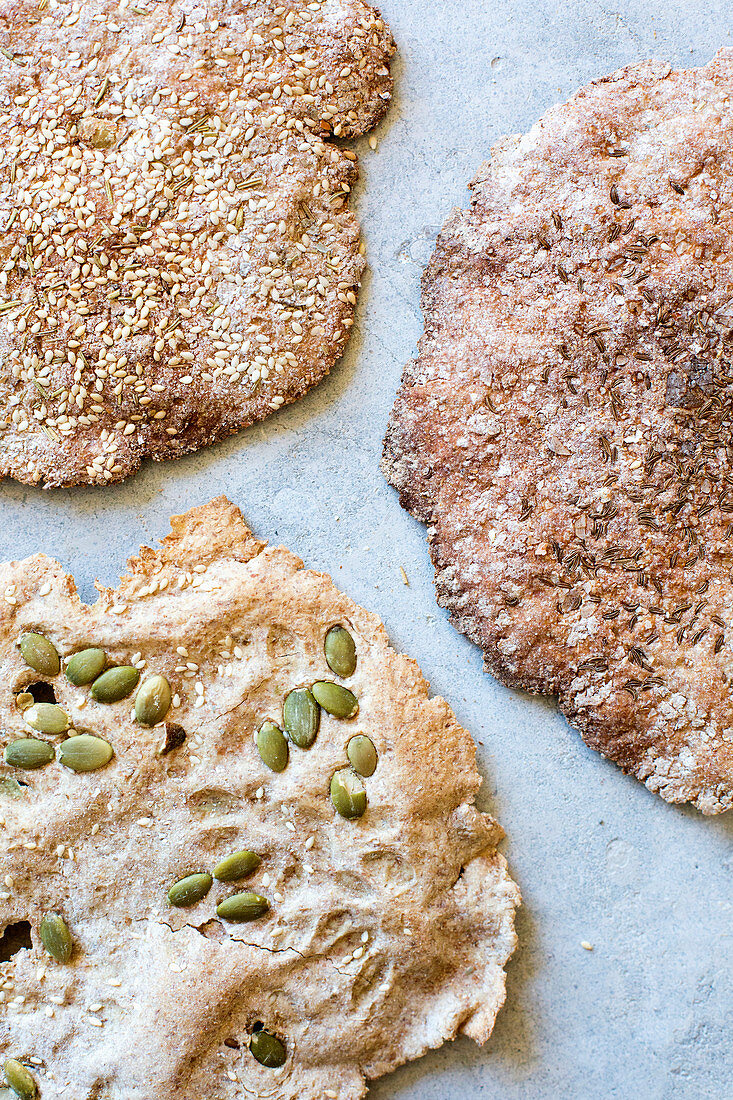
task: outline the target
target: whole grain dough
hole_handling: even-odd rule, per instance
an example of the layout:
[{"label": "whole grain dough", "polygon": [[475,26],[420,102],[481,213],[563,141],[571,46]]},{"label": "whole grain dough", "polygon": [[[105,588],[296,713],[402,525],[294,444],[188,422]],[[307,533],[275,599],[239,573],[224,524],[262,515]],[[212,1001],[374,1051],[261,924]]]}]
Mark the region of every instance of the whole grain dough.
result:
[{"label": "whole grain dough", "polygon": [[417,358],[405,371],[386,436],[383,467],[407,509],[427,524],[439,599],[457,627],[483,647],[488,670],[511,686],[558,695],[561,709],[591,745],[671,802],[691,801],[706,814],[720,813],[733,805],[733,648],[732,522],[733,300],[733,51],[725,49],[705,67],[681,72],[651,60],[621,70],[580,90],[568,103],[551,109],[526,135],[502,139],[473,182],[471,210],[453,212],[444,226],[423,280],[424,330]]},{"label": "whole grain dough", "polygon": [[145,456],[170,459],[212,443],[294,401],[327,374],[347,342],[363,266],[357,221],[347,205],[356,174],[356,155],[332,140],[363,134],[381,117],[390,102],[392,38],[378,12],[359,0],[164,0],[0,0],[0,475],[49,486],[117,482],[136,470]]},{"label": "whole grain dough", "polygon": [[[34,771],[0,765],[0,953],[28,933],[33,944],[0,963],[0,1063],[13,1056],[31,1069],[44,1100],[229,1100],[244,1097],[355,1100],[365,1094],[365,1083],[461,1033],[483,1043],[504,1000],[504,966],[515,946],[513,915],[520,896],[496,847],[503,831],[473,803],[480,784],[473,743],[442,698],[432,698],[416,664],[391,649],[382,624],[283,548],[268,548],[251,534],[236,508],[223,498],[172,520],[172,533],[157,550],[143,549],[116,590],[101,589],[96,605],[81,604],[70,576],[43,554],[0,568],[1,747],[32,732],[14,699],[40,681],[18,650],[19,636],[39,631],[65,656],[91,645],[104,648],[109,664],[129,663],[168,679],[175,696],[165,722],[179,734],[166,740],[165,726],[145,727],[131,719],[134,695],[114,704],[96,703],[87,687],[73,687],[64,674],[43,678],[78,733],[91,733],[112,743],[115,755],[105,768],[79,775],[56,761]],[[323,712],[317,739],[308,751],[291,744],[288,766],[278,775],[261,761],[252,735],[267,718],[281,725],[283,698],[291,689],[325,679],[347,686],[358,697],[358,715],[339,720]],[[348,765],[347,744],[356,733],[371,737],[379,758],[373,775],[364,779],[368,809],[356,821],[340,817],[328,796],[332,774]],[[258,853],[263,863],[242,883],[218,883],[192,908],[174,908],[166,897],[171,885],[191,873],[209,873],[222,858],[244,848]],[[328,668],[323,636],[335,623],[347,628],[356,643],[356,670],[343,681]],[[268,914],[238,925],[216,917],[217,903],[240,890],[254,890],[270,902]],[[39,924],[48,912],[64,918],[76,946],[68,964],[51,959],[39,942]],[[282,1068],[266,1068],[253,1059],[248,1043],[259,1024],[284,1043],[288,1056]]]}]

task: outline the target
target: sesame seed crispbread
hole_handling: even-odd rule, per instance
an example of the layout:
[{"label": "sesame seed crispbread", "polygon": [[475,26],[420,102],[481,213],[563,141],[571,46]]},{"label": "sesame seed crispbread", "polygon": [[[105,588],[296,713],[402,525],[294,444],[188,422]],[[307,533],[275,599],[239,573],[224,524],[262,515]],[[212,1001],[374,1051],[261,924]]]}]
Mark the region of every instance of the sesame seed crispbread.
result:
[{"label": "sesame seed crispbread", "polygon": [[377,11],[358,0],[217,0],[203,8],[185,0],[146,3],[63,0],[0,0],[0,475],[49,486],[119,481],[137,469],[144,457],[171,459],[220,439],[296,399],[327,374],[348,340],[364,260],[359,251],[359,227],[347,204],[356,173],[356,155],[331,140],[363,134],[381,117],[390,102],[392,37]]},{"label": "sesame seed crispbread", "polygon": [[[101,646],[111,663],[144,663],[142,678],[162,673],[175,693],[166,721],[182,729],[162,756],[162,727],[147,728],[130,720],[133,696],[109,705],[93,702],[89,688],[70,686],[63,671],[48,681],[76,729],[109,740],[116,755],[101,770],[77,775],[57,762],[25,773],[0,764],[0,959],[4,930],[28,921],[32,945],[0,963],[0,1065],[12,1056],[32,1069],[44,1100],[188,1100],[275,1096],[283,1100],[355,1100],[366,1093],[365,1079],[376,1078],[461,1032],[483,1043],[504,1000],[504,966],[515,946],[513,915],[520,896],[496,847],[503,831],[473,803],[480,783],[473,742],[441,698],[432,698],[416,664],[391,649],[382,624],[283,548],[269,548],[252,536],[237,509],[223,498],[172,520],[172,533],[157,550],[143,549],[116,590],[101,589],[95,606],[80,603],[71,577],[44,555],[1,566],[0,637],[1,748],[29,731],[12,696],[40,677],[26,666],[16,643],[25,631],[41,632],[63,656],[89,645]],[[282,723],[283,698],[291,689],[325,679],[340,682],[358,697],[359,713],[346,721],[323,712],[315,743],[306,751],[291,744],[288,765],[280,774],[265,768],[252,737],[265,718]],[[375,772],[365,780],[367,811],[355,821],[339,817],[328,795],[331,776],[347,765],[347,744],[356,733],[370,736],[379,756]],[[169,887],[192,872],[211,872],[219,861],[242,848],[256,852],[263,862],[244,882],[218,883],[191,909],[168,904]],[[324,659],[324,634],[336,623],[350,631],[356,645],[356,668],[342,681]],[[243,890],[257,891],[271,903],[267,914],[237,925],[215,915],[222,898]],[[65,921],[76,946],[69,962],[55,962],[38,941],[41,919],[52,911]],[[286,1045],[286,1063],[276,1070],[257,1064],[248,1047],[259,1023]]]},{"label": "sesame seed crispbread", "polygon": [[439,597],[456,626],[484,648],[487,669],[509,685],[558,695],[561,709],[591,745],[671,802],[691,801],[706,814],[720,813],[733,805],[733,629],[733,471],[731,333],[733,322],[733,50],[724,50],[703,69],[675,72],[659,62],[637,64],[590,85],[548,113],[527,135],[501,140],[472,184],[472,207],[449,216],[423,280],[424,331],[417,361],[407,366],[385,439],[383,467],[408,510],[427,523]]}]

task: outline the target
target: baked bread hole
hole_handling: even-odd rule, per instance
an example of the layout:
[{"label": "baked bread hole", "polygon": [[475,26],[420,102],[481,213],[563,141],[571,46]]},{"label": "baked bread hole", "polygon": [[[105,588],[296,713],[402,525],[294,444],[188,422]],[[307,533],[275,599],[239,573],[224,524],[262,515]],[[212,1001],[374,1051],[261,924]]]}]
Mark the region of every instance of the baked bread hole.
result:
[{"label": "baked bread hole", "polygon": [[29,921],[20,921],[8,925],[0,936],[0,963],[9,961],[15,954],[24,949],[32,950],[31,927]]},{"label": "baked bread hole", "polygon": [[39,681],[23,686],[16,690],[16,694],[25,693],[30,694],[33,698],[34,703],[56,703],[56,697],[54,689],[51,684],[44,681]]}]

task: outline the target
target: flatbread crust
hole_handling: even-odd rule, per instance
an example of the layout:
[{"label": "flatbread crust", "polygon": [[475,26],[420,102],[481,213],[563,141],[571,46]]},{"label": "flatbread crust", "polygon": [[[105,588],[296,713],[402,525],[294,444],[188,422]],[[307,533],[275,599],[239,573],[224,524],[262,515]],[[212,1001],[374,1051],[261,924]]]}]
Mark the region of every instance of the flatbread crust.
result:
[{"label": "flatbread crust", "polygon": [[167,460],[212,443],[296,400],[326,375],[348,341],[363,266],[357,221],[346,205],[357,173],[355,154],[332,141],[365,133],[387,109],[392,86],[388,63],[395,44],[378,12],[359,0],[213,0],[162,0],[151,4],[122,0],[0,0],[0,475],[49,486],[117,482],[136,470],[145,456]]},{"label": "flatbread crust", "polygon": [[689,801],[710,815],[733,804],[733,653],[731,384],[732,267],[733,52],[726,48],[705,68],[678,72],[651,60],[622,70],[582,89],[568,103],[550,110],[527,135],[502,139],[472,184],[471,210],[452,212],[422,281],[425,328],[417,360],[406,369],[386,435],[383,468],[407,509],[427,524],[439,599],[457,627],[484,648],[487,669],[510,686],[558,695],[561,709],[591,745],[671,802]]},{"label": "flatbread crust", "polygon": [[[16,648],[21,632],[41,630],[64,655],[92,643],[104,647],[111,662],[145,661],[144,671],[165,674],[178,697],[167,717],[187,732],[184,744],[160,756],[161,727],[147,729],[130,720],[132,698],[105,707],[58,675],[49,682],[76,727],[110,740],[116,753],[107,768],[77,775],[56,762],[24,774],[0,764],[0,928],[29,921],[33,946],[0,965],[0,1062],[12,1055],[34,1068],[43,1100],[180,1100],[276,1096],[283,1100],[363,1097],[366,1078],[376,1078],[461,1032],[483,1043],[505,996],[503,967],[516,945],[512,918],[520,896],[496,847],[503,830],[473,804],[480,783],[473,742],[441,698],[432,698],[416,664],[390,648],[383,625],[284,548],[268,548],[251,534],[237,509],[223,498],[172,520],[172,533],[157,550],[143,549],[116,590],[102,589],[94,607],[80,603],[71,577],[44,555],[0,567],[1,746],[27,731],[12,695],[37,679]],[[359,698],[359,715],[348,721],[323,715],[315,744],[307,752],[291,745],[288,767],[278,775],[263,766],[252,735],[266,717],[280,722],[283,697],[290,688],[333,676],[323,657],[323,634],[335,623],[346,625],[356,641],[357,669],[345,682]],[[329,799],[330,777],[346,763],[346,742],[359,731],[372,737],[380,760],[367,780],[367,812],[355,822],[338,817]],[[258,852],[263,864],[245,883],[218,884],[192,909],[172,908],[165,897],[170,884],[242,847]],[[63,915],[78,946],[68,965],[52,961],[39,945],[38,924],[49,910]],[[272,910],[257,922],[236,925],[215,918],[219,900],[242,888],[261,892]],[[251,1029],[258,1021],[285,1040],[289,1057],[282,1069],[265,1069],[248,1052]]]}]

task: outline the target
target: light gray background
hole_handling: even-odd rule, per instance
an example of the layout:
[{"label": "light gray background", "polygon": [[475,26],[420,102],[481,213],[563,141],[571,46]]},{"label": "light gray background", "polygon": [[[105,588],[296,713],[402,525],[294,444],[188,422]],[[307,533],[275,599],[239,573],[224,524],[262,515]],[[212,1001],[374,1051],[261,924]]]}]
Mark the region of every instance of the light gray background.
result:
[{"label": "light gray background", "polygon": [[94,577],[113,584],[130,551],[168,532],[168,516],[224,492],[241,507],[257,534],[292,547],[311,566],[329,572],[352,597],[381,615],[396,646],[418,659],[435,692],[443,694],[478,741],[486,804],[506,828],[505,851],[525,899],[518,921],[520,947],[508,968],[508,1000],[483,1051],[464,1039],[373,1085],[374,1100],[607,1100],[696,1100],[733,1097],[732,814],[708,820],[691,810],[670,807],[589,750],[548,703],[508,691],[483,674],[480,652],[455,632],[435,603],[424,529],[403,513],[378,470],[381,439],[400,374],[420,332],[419,278],[438,228],[452,206],[467,202],[466,184],[499,136],[528,128],[544,110],[593,78],[650,55],[683,66],[703,64],[730,39],[733,3],[711,2],[500,0],[382,0],[397,42],[395,106],[378,131],[378,152],[359,142],[363,175],[355,197],[372,265],[363,287],[353,340],[330,379],[303,401],[215,448],[176,463],[150,464],[120,487],[65,492],[32,490],[7,482],[1,485],[0,559],[20,557],[44,548],[74,572],[84,597],[91,598]]}]

